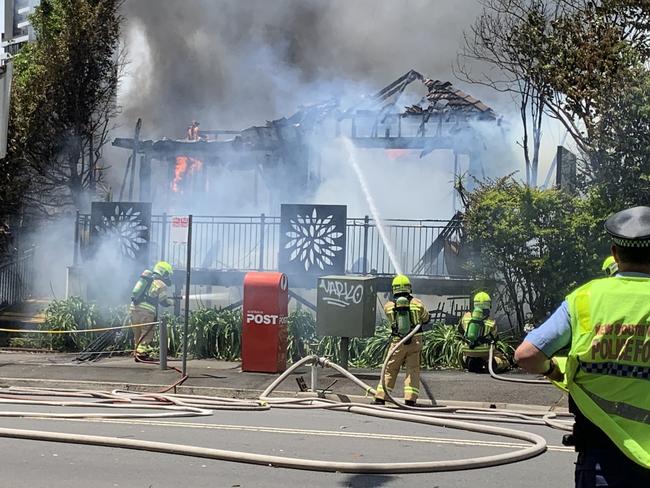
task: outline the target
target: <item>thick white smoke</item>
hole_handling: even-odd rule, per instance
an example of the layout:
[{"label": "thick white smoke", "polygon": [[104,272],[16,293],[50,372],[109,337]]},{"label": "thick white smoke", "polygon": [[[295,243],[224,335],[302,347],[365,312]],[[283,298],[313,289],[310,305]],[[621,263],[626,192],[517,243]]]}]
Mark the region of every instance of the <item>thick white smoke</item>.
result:
[{"label": "thick white smoke", "polygon": [[[203,126],[241,128],[290,114],[300,104],[320,101],[321,97],[341,91],[341,82],[379,88],[412,68],[435,78],[453,80],[452,69],[462,38],[462,33],[480,12],[478,0],[457,0],[451,3],[432,0],[403,0],[398,2],[363,0],[352,2],[344,0],[249,0],[238,2],[223,0],[127,0],[123,12],[126,18],[125,37],[131,55],[130,78],[121,97],[125,121],[132,125],[137,117],[142,116],[149,133],[156,137],[180,134],[191,119],[200,119]],[[496,102],[495,93],[474,86],[471,91],[489,103]]]},{"label": "thick white smoke", "polygon": [[[516,123],[515,107],[510,99],[483,87],[464,84],[454,78],[452,68],[463,39],[463,34],[481,11],[479,0],[403,0],[396,2],[369,0],[245,0],[126,0],[122,13],[126,18],[123,35],[130,61],[118,95],[123,111],[112,137],[131,137],[136,119],[143,118],[142,138],[182,138],[190,121],[199,119],[202,129],[241,129],[292,114],[302,105],[320,102],[337,96],[347,108],[359,94],[371,94],[412,68],[434,79],[448,80]],[[453,157],[450,151],[434,151],[420,160],[419,153],[394,155],[382,150],[359,150],[358,160],[382,218],[449,219],[453,213]],[[169,190],[168,168],[156,162],[153,178],[154,212],[224,215],[279,214],[279,203],[303,203],[293,192],[277,190],[259,180],[256,193],[253,172],[214,167],[207,170],[211,186],[207,195],[176,199],[183,205],[175,204]],[[313,198],[314,203],[347,204],[349,217],[369,214],[369,206],[340,142],[314,139],[312,143],[320,152],[323,183]],[[483,162],[487,176],[504,174],[523,167],[515,141],[517,128],[504,139],[496,126],[484,135],[491,157]],[[104,163],[111,167],[108,179],[117,200],[128,151],[109,148],[104,152]],[[466,157],[460,159],[460,172],[468,170]]]},{"label": "thick white smoke", "polygon": [[[464,31],[481,11],[478,0],[443,2],[432,0],[406,0],[398,2],[289,0],[232,2],[216,0],[127,0],[123,12],[127,20],[124,34],[131,61],[119,95],[123,111],[119,135],[130,137],[135,119],[143,118],[143,137],[183,137],[190,120],[199,119],[202,128],[241,129],[293,114],[301,105],[320,102],[333,97],[343,98],[343,107],[358,95],[372,93],[413,68],[432,78],[451,81],[460,88],[481,99],[501,114],[512,110],[511,101],[481,86],[466,86],[454,79],[452,70]],[[436,151],[420,160],[417,153],[396,159],[382,150],[360,150],[359,160],[381,214],[387,218],[449,218],[453,213],[453,157],[450,152]],[[297,201],[290,191],[274,196],[274,188],[258,184],[257,196],[253,198],[253,172],[210,169],[210,195],[183,200],[181,205],[167,200],[168,170],[158,163],[154,176],[154,211],[224,214],[279,213],[279,203]],[[350,215],[361,216],[370,212],[353,170],[343,156],[331,148],[331,141],[313,141],[321,152],[323,184],[314,198],[319,203],[348,204]],[[484,163],[488,175],[497,175],[513,171],[515,141],[497,140],[490,133],[484,138],[496,144],[489,150],[494,157]],[[128,157],[127,151],[111,150],[109,155],[116,170],[111,178],[114,187],[120,184],[121,162]],[[409,206],[396,205],[390,194],[409,194]],[[461,158],[461,170],[467,170],[467,161]]]}]

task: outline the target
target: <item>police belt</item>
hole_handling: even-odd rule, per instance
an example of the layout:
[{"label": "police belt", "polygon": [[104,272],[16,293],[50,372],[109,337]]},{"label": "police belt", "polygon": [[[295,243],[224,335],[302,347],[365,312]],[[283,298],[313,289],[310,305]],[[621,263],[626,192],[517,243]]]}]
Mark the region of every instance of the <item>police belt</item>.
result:
[{"label": "police belt", "polygon": [[562,441],[563,445],[574,446],[576,452],[580,452],[588,449],[619,450],[613,441],[596,425],[587,418],[579,409],[569,394],[569,411],[574,414],[575,418],[572,434],[564,435]]}]

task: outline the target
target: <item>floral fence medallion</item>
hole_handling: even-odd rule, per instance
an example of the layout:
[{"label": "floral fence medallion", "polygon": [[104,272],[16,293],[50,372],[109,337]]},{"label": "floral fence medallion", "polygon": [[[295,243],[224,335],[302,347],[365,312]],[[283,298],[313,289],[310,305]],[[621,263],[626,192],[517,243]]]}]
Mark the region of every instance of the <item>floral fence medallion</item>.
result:
[{"label": "floral fence medallion", "polygon": [[121,257],[140,262],[148,261],[151,220],[151,203],[113,202],[93,202],[91,213],[91,246],[97,251],[98,246],[111,245]]},{"label": "floral fence medallion", "polygon": [[347,207],[338,205],[304,205],[282,204],[281,209],[281,230],[279,263],[281,272],[296,274],[307,274],[320,275],[345,273]]}]

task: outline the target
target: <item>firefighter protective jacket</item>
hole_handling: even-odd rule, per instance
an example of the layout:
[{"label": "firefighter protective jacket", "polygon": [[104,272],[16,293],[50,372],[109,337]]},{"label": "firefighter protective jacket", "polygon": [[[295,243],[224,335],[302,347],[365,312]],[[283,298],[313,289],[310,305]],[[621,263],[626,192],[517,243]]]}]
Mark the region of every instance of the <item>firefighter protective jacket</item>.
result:
[{"label": "firefighter protective jacket", "polygon": [[[409,303],[411,323],[411,331],[416,325],[428,323],[430,319],[430,314],[420,299],[410,297],[410,303]],[[395,310],[395,301],[393,300],[386,302],[384,310],[391,326],[394,335],[396,335],[397,321]]]},{"label": "firefighter protective jacket", "polygon": [[173,302],[167,295],[167,286],[158,275],[149,270],[145,270],[136,284],[132,292],[132,306],[140,308],[156,313],[158,305],[165,307],[171,306]]},{"label": "firefighter protective jacket", "polygon": [[[487,340],[471,349],[475,351],[489,351],[491,339],[496,338],[497,330],[496,322],[491,319],[483,319],[484,326],[483,329],[483,337]],[[472,312],[466,312],[461,319],[460,325],[463,335],[466,334],[469,324],[472,319]]]}]

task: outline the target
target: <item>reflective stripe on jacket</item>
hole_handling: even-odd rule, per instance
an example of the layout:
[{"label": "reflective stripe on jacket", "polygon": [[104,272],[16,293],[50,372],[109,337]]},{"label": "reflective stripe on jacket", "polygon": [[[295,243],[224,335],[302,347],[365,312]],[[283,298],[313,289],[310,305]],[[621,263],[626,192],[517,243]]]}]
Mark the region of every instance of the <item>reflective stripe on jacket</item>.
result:
[{"label": "reflective stripe on jacket", "polygon": [[630,277],[616,277],[593,280],[567,296],[572,332],[572,340],[566,367],[566,380],[570,394],[582,414],[605,433],[625,455],[646,468],[650,468],[650,278]]},{"label": "reflective stripe on jacket", "polygon": [[[483,319],[483,333],[482,337],[487,337],[491,335],[496,338],[497,331],[496,322],[491,319]],[[472,312],[467,311],[462,317],[460,323],[463,335],[465,336],[470,322],[472,319]],[[486,343],[476,345],[474,348],[465,347],[464,350],[471,350],[477,352],[482,351],[486,353],[490,350],[490,344]]]},{"label": "reflective stripe on jacket", "polygon": [[[141,298],[134,306],[157,313],[157,306],[168,307],[172,305],[172,300],[168,297],[167,292],[168,286],[159,277],[159,275],[151,273],[151,276],[153,280]],[[150,271],[146,270],[141,278],[136,284],[131,295],[136,296],[140,293],[140,287],[146,286],[146,281],[142,280]]]},{"label": "reflective stripe on jacket", "polygon": [[[411,298],[409,305],[411,324],[411,331],[416,325],[428,323],[430,319],[430,315],[422,301],[416,298]],[[395,300],[390,300],[384,306],[384,310],[391,326],[394,331],[397,325],[397,320],[395,310]]]}]

